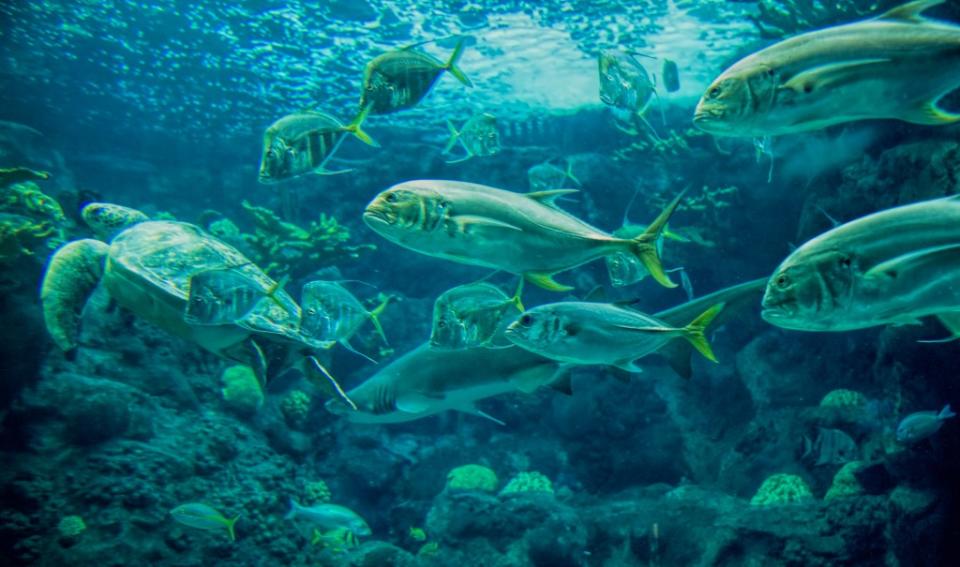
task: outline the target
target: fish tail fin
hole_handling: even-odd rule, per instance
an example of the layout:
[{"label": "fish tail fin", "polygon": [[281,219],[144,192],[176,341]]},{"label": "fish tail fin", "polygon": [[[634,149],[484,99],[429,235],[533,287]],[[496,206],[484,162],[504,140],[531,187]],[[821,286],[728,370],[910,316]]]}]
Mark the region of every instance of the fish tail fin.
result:
[{"label": "fish tail fin", "polygon": [[297,511],[300,507],[299,505],[293,497],[289,497],[289,502],[290,508],[284,519],[289,520],[293,519],[297,516]]},{"label": "fish tail fin", "polygon": [[691,240],[685,236],[672,230],[667,226],[665,226],[662,234],[665,239],[675,240],[676,241],[685,243],[689,243]]},{"label": "fish tail fin", "polygon": [[226,527],[228,531],[228,535],[231,542],[236,541],[235,531],[234,527],[237,521],[240,517],[240,513],[231,519],[226,519]]},{"label": "fish tail fin", "polygon": [[466,75],[457,65],[466,45],[465,39],[461,38],[458,42],[448,61],[444,67],[445,70],[449,72],[463,84],[468,87],[472,87],[473,85],[469,78]]},{"label": "fish tail fin", "polygon": [[380,316],[384,311],[391,300],[393,296],[386,294],[384,294],[380,304],[367,313],[377,333],[380,337],[385,345],[389,344],[385,335],[383,328],[379,319]]},{"label": "fish tail fin", "polygon": [[267,290],[266,295],[276,304],[282,308],[286,308],[286,307],[277,296],[278,293],[282,292],[285,286],[288,282],[290,278],[290,274],[286,274],[272,286]]},{"label": "fish tail fin", "polygon": [[710,323],[721,313],[724,307],[725,303],[718,303],[706,310],[683,329],[683,337],[699,352],[705,357],[713,362],[718,362],[706,337],[705,332]]},{"label": "fish tail fin", "polygon": [[686,191],[686,189],[675,198],[647,228],[644,232],[630,241],[632,254],[639,260],[655,280],[662,285],[669,288],[677,287],[676,283],[671,280],[664,270],[661,261],[657,244],[661,237],[664,230],[672,215],[675,211]]},{"label": "fish tail fin", "polygon": [[510,299],[510,303],[521,313],[525,311],[525,309],[521,299],[524,286],[525,277],[520,277],[519,282],[516,289],[514,295]]},{"label": "fish tail fin", "polygon": [[369,114],[373,106],[372,104],[368,104],[361,111],[350,123],[344,127],[344,130],[352,134],[363,142],[373,147],[379,148],[381,145],[365,132],[361,127],[363,123]]},{"label": "fish tail fin", "polygon": [[956,417],[956,415],[951,408],[950,404],[947,404],[941,411],[938,415],[938,420],[944,420]]},{"label": "fish tail fin", "polygon": [[447,119],[447,125],[450,132],[451,136],[445,147],[443,151],[444,154],[449,153],[453,149],[460,137],[460,133],[455,126],[451,120]]},{"label": "fish tail fin", "polygon": [[568,158],[565,173],[566,177],[573,181],[577,186],[582,187],[582,184],[578,178],[573,174],[572,167],[572,163]]}]

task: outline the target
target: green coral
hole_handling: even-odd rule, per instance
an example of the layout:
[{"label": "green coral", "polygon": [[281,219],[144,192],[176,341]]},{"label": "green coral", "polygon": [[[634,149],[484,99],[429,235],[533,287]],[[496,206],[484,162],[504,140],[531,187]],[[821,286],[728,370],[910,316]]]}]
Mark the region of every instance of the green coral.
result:
[{"label": "green coral", "polygon": [[491,469],[481,465],[469,464],[452,469],[448,474],[446,486],[447,490],[466,491],[473,491],[492,492],[496,490],[499,481],[495,472]]},{"label": "green coral", "polygon": [[232,409],[243,415],[252,415],[260,408],[264,400],[264,395],[256,375],[250,367],[243,365],[235,365],[224,369],[221,379],[224,386],[221,391],[225,402]]},{"label": "green coral", "polygon": [[304,496],[303,501],[304,505],[309,506],[330,502],[332,496],[327,483],[321,480],[306,483],[304,490]]},{"label": "green coral", "polygon": [[508,495],[520,493],[546,493],[553,494],[554,490],[551,482],[547,476],[535,471],[528,472],[520,472],[508,482],[506,486],[501,490],[500,495]]},{"label": "green coral", "polygon": [[28,181],[21,183],[17,183],[0,189],[0,210],[21,214],[34,218],[44,219],[56,223],[63,223],[66,218],[58,201],[42,192],[36,183]]},{"label": "green coral", "polygon": [[70,515],[62,518],[58,524],[57,529],[62,537],[70,538],[74,538],[83,533],[86,529],[86,524],[80,516],[76,515]]},{"label": "green coral", "polygon": [[377,248],[372,244],[349,245],[350,231],[332,217],[321,214],[319,220],[311,221],[306,228],[283,220],[273,210],[252,205],[244,200],[242,206],[252,216],[254,223],[254,232],[240,234],[250,251],[252,260],[263,268],[275,278],[289,275],[295,279],[306,276],[318,266],[327,265],[341,258],[356,258],[363,252]]},{"label": "green coral", "polygon": [[819,404],[821,408],[861,408],[867,405],[867,398],[859,392],[847,389],[836,389],[827,393],[823,398]]},{"label": "green coral", "polygon": [[293,390],[283,399],[280,405],[281,411],[290,427],[301,428],[305,424],[309,411],[311,403],[311,397],[306,393],[300,390]]},{"label": "green coral", "polygon": [[50,175],[48,172],[38,171],[23,167],[13,167],[9,168],[0,168],[0,188],[5,186],[26,181],[41,180],[49,179]]},{"label": "green coral", "polygon": [[843,466],[835,475],[831,485],[824,497],[824,500],[831,500],[837,498],[856,496],[863,493],[863,489],[856,476],[856,472],[864,467],[863,461],[851,461]]},{"label": "green coral", "polygon": [[806,482],[801,477],[794,475],[781,473],[772,475],[764,481],[750,502],[752,506],[771,506],[804,502],[813,499],[812,491]]}]

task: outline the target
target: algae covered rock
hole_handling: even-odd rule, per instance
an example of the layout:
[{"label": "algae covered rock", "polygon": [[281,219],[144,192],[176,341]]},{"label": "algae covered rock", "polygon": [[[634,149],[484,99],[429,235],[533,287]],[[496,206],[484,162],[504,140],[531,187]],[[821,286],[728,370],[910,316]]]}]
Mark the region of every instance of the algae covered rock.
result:
[{"label": "algae covered rock", "polygon": [[469,464],[455,468],[448,473],[446,487],[447,490],[466,491],[494,492],[498,485],[498,478],[495,472],[491,469],[481,465]]},{"label": "algae covered rock", "polygon": [[288,425],[294,428],[302,428],[305,424],[306,420],[308,416],[311,403],[311,397],[307,393],[300,390],[293,390],[281,401],[280,408],[282,413]]},{"label": "algae covered rock", "polygon": [[861,461],[851,461],[839,469],[835,475],[831,485],[824,497],[824,500],[830,500],[838,498],[857,496],[864,492],[863,488],[856,476],[856,472],[864,468],[865,464]]},{"label": "algae covered rock", "polygon": [[805,502],[813,500],[812,492],[808,484],[799,476],[782,473],[771,475],[766,479],[753,497],[750,502],[752,506],[773,506]]},{"label": "algae covered rock", "polygon": [[513,477],[500,492],[500,496],[524,493],[531,493],[554,494],[552,483],[548,477],[535,471],[529,472],[522,472]]},{"label": "algae covered rock", "polygon": [[223,385],[221,391],[224,402],[229,409],[243,416],[251,416],[260,408],[264,400],[264,395],[258,379],[250,367],[243,365],[234,365],[225,369],[221,377]]}]

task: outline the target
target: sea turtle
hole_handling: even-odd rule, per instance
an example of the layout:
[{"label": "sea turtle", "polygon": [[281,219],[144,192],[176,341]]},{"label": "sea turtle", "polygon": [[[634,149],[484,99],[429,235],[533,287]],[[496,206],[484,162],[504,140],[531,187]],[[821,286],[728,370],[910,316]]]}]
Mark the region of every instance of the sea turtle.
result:
[{"label": "sea turtle", "polygon": [[[268,357],[272,361],[278,348],[287,360],[290,354],[300,354],[312,363],[305,365],[305,372],[321,370],[339,393],[339,387],[308,352],[316,346],[299,331],[301,308],[279,285],[235,248],[217,239],[194,225],[177,221],[151,220],[134,210],[94,203],[86,207],[83,216],[96,229],[98,218],[111,228],[120,229],[108,244],[100,240],[82,239],[65,244],[51,258],[43,279],[41,298],[47,329],[59,347],[68,351],[76,348],[82,309],[96,287],[101,282],[117,303],[172,334],[192,341],[219,356],[251,366],[262,382],[266,381]],[[192,277],[210,270],[224,270],[241,274],[263,291],[264,297],[246,314],[232,323],[212,325],[189,324],[185,319]],[[116,226],[121,218],[129,219],[126,227]]]}]

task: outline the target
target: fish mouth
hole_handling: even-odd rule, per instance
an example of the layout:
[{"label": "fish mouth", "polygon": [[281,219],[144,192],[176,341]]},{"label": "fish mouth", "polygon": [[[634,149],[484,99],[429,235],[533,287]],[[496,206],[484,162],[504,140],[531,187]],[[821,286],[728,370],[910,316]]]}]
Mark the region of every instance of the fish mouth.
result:
[{"label": "fish mouth", "polygon": [[391,216],[387,211],[373,207],[368,207],[363,213],[362,218],[367,225],[373,227],[377,225],[389,225],[393,224]]}]

